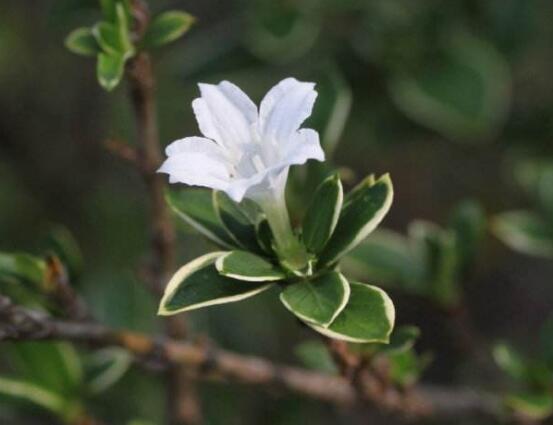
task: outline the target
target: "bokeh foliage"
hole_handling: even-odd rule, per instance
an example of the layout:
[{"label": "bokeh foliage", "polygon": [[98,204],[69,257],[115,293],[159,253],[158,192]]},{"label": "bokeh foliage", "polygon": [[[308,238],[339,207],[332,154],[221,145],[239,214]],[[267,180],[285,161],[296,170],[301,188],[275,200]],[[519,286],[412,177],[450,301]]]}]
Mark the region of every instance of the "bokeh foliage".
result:
[{"label": "bokeh foliage", "polygon": [[[393,375],[404,384],[425,368],[430,380],[503,389],[496,367],[488,361],[482,374],[464,372],[477,369],[477,360],[458,347],[460,338],[449,326],[442,310],[464,302],[480,335],[490,340],[505,340],[524,348],[529,362],[537,367],[543,361],[537,333],[553,306],[550,260],[527,257],[509,251],[477,223],[473,228],[481,242],[467,245],[461,239],[472,234],[452,212],[463,198],[477,201],[478,215],[493,216],[491,228],[508,243],[505,231],[526,237],[523,252],[551,256],[551,202],[553,190],[547,170],[552,159],[553,105],[551,44],[553,4],[544,0],[422,0],[407,2],[396,0],[241,0],[227,1],[151,1],[154,14],[181,9],[198,19],[185,38],[155,51],[161,138],[165,143],[197,132],[189,103],[197,94],[196,81],[233,80],[257,100],[272,84],[287,75],[318,82],[319,98],[309,125],[319,131],[332,163],[294,170],[288,199],[298,221],[307,209],[309,197],[321,178],[337,167],[348,190],[365,174],[391,172],[396,188],[396,201],[384,226],[394,231],[385,269],[373,274],[374,284],[399,283],[393,291],[400,324],[416,324],[422,331],[417,357],[399,349]],[[55,253],[64,261],[77,289],[86,296],[96,317],[107,324],[148,331],[159,330],[155,300],[148,294],[136,271],[148,244],[145,188],[130,168],[110,157],[101,144],[107,137],[133,141],[133,123],[123,82],[109,96],[97,87],[94,62],[71,55],[64,47],[65,36],[76,27],[91,27],[104,18],[95,0],[45,0],[32,2],[2,2],[0,8],[0,249],[4,252],[29,252],[8,265],[0,258],[4,273],[21,262],[34,263],[27,281],[37,282],[45,255]],[[332,370],[320,347],[299,345],[312,336],[281,309],[272,293],[246,303],[191,314],[194,330],[207,333],[223,347]],[[327,406],[294,397],[271,397],[250,389],[205,384],[201,389],[208,423],[332,423],[356,420]],[[70,376],[71,392],[117,424],[137,418],[159,423],[164,415],[160,378],[132,369],[101,395],[92,395],[88,354],[53,343],[31,349],[79,358],[81,374]],[[39,411],[2,401],[0,420],[7,423],[49,423]],[[213,248],[180,223],[180,259],[184,262]],[[409,240],[423,234],[440,255],[437,270],[415,256],[404,234],[409,227]],[[33,374],[9,358],[24,358],[2,343],[2,375],[20,380]],[[14,296],[35,306],[39,301],[28,289],[12,288]],[[33,383],[59,389],[59,381],[33,376]],[[55,404],[62,416],[74,414],[81,406]],[[535,389],[533,380],[514,383],[515,390]],[[543,351],[550,353],[551,333],[544,332]],[[423,354],[431,350],[434,361],[428,366]],[[13,285],[13,277],[3,276],[3,285]],[[524,216],[505,215],[505,211],[522,211]],[[82,248],[82,259],[74,247],[75,239]],[[525,411],[520,401],[509,406]],[[298,344],[299,359],[290,347]]]}]

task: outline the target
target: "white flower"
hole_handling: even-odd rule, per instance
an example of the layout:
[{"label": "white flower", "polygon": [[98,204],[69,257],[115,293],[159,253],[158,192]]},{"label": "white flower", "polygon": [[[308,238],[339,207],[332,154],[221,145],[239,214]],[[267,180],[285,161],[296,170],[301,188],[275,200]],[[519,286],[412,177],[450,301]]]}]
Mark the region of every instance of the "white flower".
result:
[{"label": "white flower", "polygon": [[193,101],[192,105],[203,137],[188,137],[171,143],[166,149],[167,159],[158,171],[169,174],[171,183],[183,183],[225,191],[233,200],[240,202],[245,196],[258,201],[271,192],[277,197],[284,191],[289,167],[296,164],[304,164],[308,159],[324,160],[324,154],[320,146],[318,133],[311,129],[300,129],[301,124],[310,116],[317,93],[313,83],[301,82],[293,78],[287,78],[272,88],[263,99],[258,110],[256,106],[244,92],[232,83],[224,81],[216,85],[199,84],[201,96]]}]

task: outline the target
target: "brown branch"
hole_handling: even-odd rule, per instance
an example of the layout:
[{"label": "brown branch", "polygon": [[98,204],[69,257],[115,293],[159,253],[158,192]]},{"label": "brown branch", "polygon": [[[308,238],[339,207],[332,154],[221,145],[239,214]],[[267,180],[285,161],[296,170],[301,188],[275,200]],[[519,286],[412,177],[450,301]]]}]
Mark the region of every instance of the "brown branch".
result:
[{"label": "brown branch", "polygon": [[[155,78],[150,56],[145,52],[139,52],[129,63],[127,69],[127,78],[129,82],[131,99],[136,119],[137,139],[137,167],[143,178],[147,188],[150,201],[150,212],[152,257],[150,267],[151,284],[157,295],[161,294],[166,283],[175,266],[175,229],[165,202],[164,195],[165,182],[163,176],[155,172],[162,160],[159,138],[155,91]],[[199,403],[192,382],[188,380],[185,371],[176,365],[167,371],[167,392],[170,423],[174,425],[194,425],[201,422]],[[141,0],[131,0],[131,8],[134,18],[133,39],[138,42],[144,34],[149,24],[150,16],[147,4]],[[167,334],[174,339],[183,339],[188,335],[183,316],[166,319]]]},{"label": "brown branch", "polygon": [[149,56],[144,53],[140,53],[130,62],[127,75],[130,83],[132,102],[136,118],[139,169],[146,184],[150,201],[150,217],[152,237],[152,273],[158,293],[162,293],[166,279],[174,269],[175,237],[173,224],[164,200],[164,187],[165,183],[162,175],[155,172],[161,161],[160,145],[158,136],[155,97],[155,86],[151,61]]},{"label": "brown branch", "polygon": [[46,271],[47,277],[44,284],[44,293],[56,304],[60,311],[66,318],[76,320],[90,320],[91,316],[86,305],[79,295],[75,291],[69,281],[69,277],[65,267],[57,256],[50,255],[46,259]]},{"label": "brown branch", "polygon": [[124,142],[116,139],[107,139],[104,143],[104,147],[113,155],[137,167],[140,167],[139,157],[137,152],[135,148]]},{"label": "brown branch", "polygon": [[40,312],[29,310],[13,305],[8,298],[0,296],[0,340],[65,340],[103,346],[116,345],[126,349],[141,360],[152,360],[169,366],[182,365],[188,375],[203,379],[223,380],[280,389],[339,405],[359,405],[366,400],[385,410],[409,416],[456,417],[476,414],[496,417],[502,412],[498,398],[478,391],[431,386],[419,386],[415,391],[404,394],[398,392],[393,396],[387,393],[378,396],[378,392],[364,394],[344,377],[320,373],[300,368],[277,364],[259,357],[242,355],[203,344],[163,339],[156,339],[144,334],[123,330],[117,330],[93,323],[56,320]]}]

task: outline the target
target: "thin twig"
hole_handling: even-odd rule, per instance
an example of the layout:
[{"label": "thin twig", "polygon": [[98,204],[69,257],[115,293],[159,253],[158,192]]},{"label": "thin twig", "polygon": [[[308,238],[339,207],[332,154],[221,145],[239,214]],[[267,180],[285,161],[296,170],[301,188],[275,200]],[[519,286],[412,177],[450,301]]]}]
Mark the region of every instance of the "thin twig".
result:
[{"label": "thin twig", "polygon": [[137,167],[140,167],[139,156],[135,148],[124,142],[120,140],[114,139],[107,139],[104,143],[104,147],[113,155]]},{"label": "thin twig", "polygon": [[385,392],[379,396],[377,391],[365,397],[353,384],[343,377],[315,372],[295,367],[280,365],[259,357],[242,355],[205,344],[153,338],[144,334],[123,330],[117,330],[93,323],[56,320],[42,313],[13,305],[7,297],[0,296],[0,340],[65,340],[103,346],[116,345],[126,349],[140,359],[150,359],[170,365],[182,365],[189,375],[204,379],[215,379],[281,389],[335,404],[351,406],[369,400],[373,405],[408,416],[457,417],[477,414],[496,417],[501,413],[501,404],[496,396],[473,390],[432,386],[420,386],[406,394]]},{"label": "thin twig", "polygon": [[65,267],[57,256],[50,255],[46,259],[46,266],[47,276],[44,289],[45,294],[53,300],[65,318],[76,320],[92,320],[89,311],[85,303],[70,284],[68,273]]},{"label": "thin twig", "polygon": [[[165,202],[164,195],[165,182],[162,175],[155,172],[161,161],[161,152],[157,119],[155,88],[155,78],[150,56],[145,52],[139,52],[129,63],[127,69],[127,78],[129,82],[131,99],[136,119],[138,156],[138,169],[142,176],[147,187],[151,207],[150,217],[152,240],[152,260],[149,274],[152,279],[151,285],[157,294],[161,294],[166,283],[175,266],[175,229]],[[201,422],[199,403],[195,389],[183,370],[177,365],[167,372],[169,422],[174,425],[195,425]],[[148,27],[150,16],[147,4],[141,0],[131,0],[131,8],[134,18],[133,39],[139,42]],[[183,316],[167,318],[166,322],[167,334],[174,339],[184,339],[187,335],[187,329]]]}]

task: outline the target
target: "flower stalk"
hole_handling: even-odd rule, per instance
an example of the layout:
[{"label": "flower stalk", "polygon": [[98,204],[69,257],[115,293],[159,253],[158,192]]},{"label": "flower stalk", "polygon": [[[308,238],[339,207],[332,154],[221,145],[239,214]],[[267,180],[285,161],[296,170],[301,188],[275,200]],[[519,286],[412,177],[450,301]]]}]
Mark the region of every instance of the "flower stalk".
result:
[{"label": "flower stalk", "polygon": [[254,198],[265,214],[274,238],[276,251],[283,267],[294,272],[298,272],[306,268],[308,264],[308,255],[305,248],[297,237],[292,228],[285,200],[284,185],[276,190],[266,192],[262,195],[258,196]]}]

